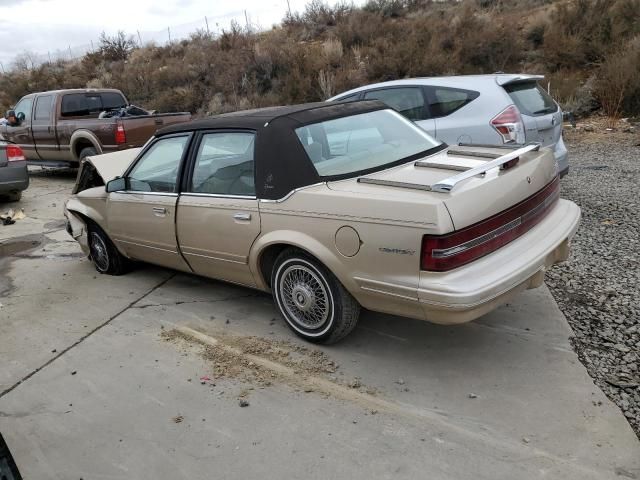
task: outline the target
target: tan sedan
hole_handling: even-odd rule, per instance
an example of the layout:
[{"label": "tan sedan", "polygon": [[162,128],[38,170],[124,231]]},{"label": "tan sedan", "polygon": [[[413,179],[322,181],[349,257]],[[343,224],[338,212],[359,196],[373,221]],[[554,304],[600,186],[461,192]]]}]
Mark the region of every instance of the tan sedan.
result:
[{"label": "tan sedan", "polygon": [[294,332],[311,342],[334,342],[353,330],[361,308],[447,324],[469,322],[502,304],[519,291],[542,284],[546,267],[567,258],[570,240],[580,220],[580,209],[571,202],[559,199],[558,168],[552,152],[537,145],[489,147],[444,145],[378,101],[312,104],[238,112],[162,129],[141,149],[88,158],[81,167],[74,193],[65,206],[68,228],[101,273],[122,274],[133,259],[272,292],[278,309]]}]

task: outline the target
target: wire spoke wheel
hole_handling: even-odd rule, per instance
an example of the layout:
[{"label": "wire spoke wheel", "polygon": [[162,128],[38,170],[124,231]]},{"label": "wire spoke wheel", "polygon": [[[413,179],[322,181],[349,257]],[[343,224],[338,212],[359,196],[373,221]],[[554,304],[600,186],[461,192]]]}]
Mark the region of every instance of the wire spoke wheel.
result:
[{"label": "wire spoke wheel", "polygon": [[91,257],[98,270],[101,272],[106,272],[109,267],[109,254],[105,243],[99,234],[95,232],[91,232],[90,237],[90,249]]},{"label": "wire spoke wheel", "polygon": [[316,272],[301,264],[295,264],[286,268],[280,277],[278,288],[285,309],[290,319],[305,329],[314,330],[321,329],[329,319],[331,309],[326,284]]}]

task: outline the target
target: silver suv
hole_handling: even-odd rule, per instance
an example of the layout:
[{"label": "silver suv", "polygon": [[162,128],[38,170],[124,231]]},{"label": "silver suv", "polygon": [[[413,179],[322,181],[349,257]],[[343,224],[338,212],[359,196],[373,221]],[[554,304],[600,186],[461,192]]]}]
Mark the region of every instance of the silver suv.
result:
[{"label": "silver suv", "polygon": [[533,75],[491,74],[407,79],[385,82],[365,86],[345,92],[330,99],[343,101],[348,100],[379,99],[413,121],[436,138],[449,144],[523,144],[531,142],[538,142],[553,149],[561,177],[568,173],[569,168],[566,148],[562,136],[562,112],[558,105],[538,82],[543,76]]}]

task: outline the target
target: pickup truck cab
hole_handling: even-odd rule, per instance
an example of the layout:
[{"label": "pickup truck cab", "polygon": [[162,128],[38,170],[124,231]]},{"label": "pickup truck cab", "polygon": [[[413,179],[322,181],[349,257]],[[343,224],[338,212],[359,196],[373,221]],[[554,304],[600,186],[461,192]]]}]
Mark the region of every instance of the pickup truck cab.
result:
[{"label": "pickup truck cab", "polygon": [[70,162],[76,164],[85,157],[129,148],[142,146],[159,128],[191,120],[191,114],[187,112],[104,118],[98,118],[103,111],[117,111],[129,105],[128,101],[121,91],[113,89],[73,89],[42,92],[29,94],[20,99],[12,111],[7,112],[7,118],[15,117],[16,121],[0,127],[0,138],[19,145],[30,163]]}]

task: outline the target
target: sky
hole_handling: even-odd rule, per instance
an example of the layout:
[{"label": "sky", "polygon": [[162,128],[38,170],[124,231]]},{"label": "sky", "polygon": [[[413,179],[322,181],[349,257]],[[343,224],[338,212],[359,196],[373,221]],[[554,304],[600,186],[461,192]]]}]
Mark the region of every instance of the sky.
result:
[{"label": "sky", "polygon": [[182,38],[199,28],[206,29],[205,15],[208,19],[210,31],[218,31],[229,26],[232,18],[245,25],[245,10],[250,24],[256,27],[269,28],[280,21],[286,13],[289,5],[292,11],[302,11],[308,0],[226,0],[165,0],[161,1],[145,0],[0,0],[0,61],[5,70],[9,68],[17,56],[29,51],[37,61],[45,61],[50,55],[52,59],[62,56],[79,56],[91,47],[91,41],[95,46],[102,30],[111,36],[120,29],[145,43],[152,40],[162,44],[168,40],[167,27],[170,27],[172,39]]}]

